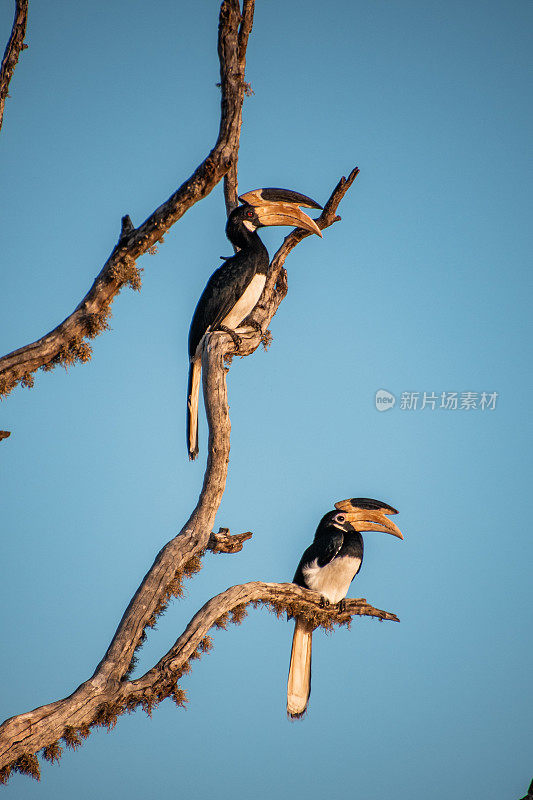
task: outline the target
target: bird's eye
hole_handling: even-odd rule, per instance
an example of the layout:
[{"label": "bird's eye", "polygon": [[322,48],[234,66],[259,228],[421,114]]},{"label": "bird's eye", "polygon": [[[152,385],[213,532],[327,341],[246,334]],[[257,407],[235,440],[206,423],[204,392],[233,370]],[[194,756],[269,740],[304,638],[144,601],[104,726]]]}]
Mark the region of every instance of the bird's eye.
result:
[{"label": "bird's eye", "polygon": [[336,516],[336,521],[343,523],[345,520],[345,516],[341,514],[340,514]]},{"label": "bird's eye", "polygon": [[253,212],[252,211],[248,211],[247,214],[248,217],[252,217],[253,216]]}]

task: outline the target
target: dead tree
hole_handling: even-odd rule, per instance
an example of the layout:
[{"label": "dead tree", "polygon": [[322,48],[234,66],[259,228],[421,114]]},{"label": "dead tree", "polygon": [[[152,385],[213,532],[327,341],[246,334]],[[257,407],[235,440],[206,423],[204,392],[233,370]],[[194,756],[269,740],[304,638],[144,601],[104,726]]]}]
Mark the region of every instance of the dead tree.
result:
[{"label": "dead tree", "polygon": [[[227,365],[235,351],[230,335],[213,332],[204,347],[202,362],[204,399],[209,429],[207,464],[199,500],[180,532],[161,549],[126,609],[110,645],[92,675],[69,696],[6,720],[0,727],[0,780],[5,783],[13,771],[40,778],[38,754],[52,763],[60,758],[64,745],[75,750],[96,726],[114,727],[120,715],[140,707],[149,714],[163,699],[170,698],[180,707],[187,701],[179,679],[191,669],[191,663],[211,648],[210,629],[243,620],[248,605],[264,604],[277,614],[304,614],[317,626],[348,625],[355,614],[397,621],[396,615],[372,607],[363,599],[348,600],[344,612],[320,608],[320,595],[291,584],[255,582],[235,586],[212,598],[198,611],[170,650],[141,677],[130,679],[137,652],[171,598],[182,596],[183,581],[201,569],[204,552],[233,553],[240,551],[251,533],[231,535],[227,529],[212,533],[214,521],[225,489],[230,445],[230,424],[226,385]],[[187,180],[138,227],[124,215],[118,241],[85,297],[60,325],[36,341],[0,358],[0,395],[6,395],[17,385],[32,386],[36,370],[86,361],[92,356],[89,340],[106,329],[112,301],[124,285],[141,288],[137,259],[155,246],[191,206],[206,196],[222,178],[228,214],[237,204],[237,166],[243,99],[248,90],[245,80],[246,49],[253,22],[254,0],[243,0],[242,10],[238,0],[223,0],[220,11],[218,37],[221,97],[220,128],[215,146]],[[286,257],[308,233],[298,228],[288,235],[272,260],[264,291],[252,317],[264,332],[287,292]],[[28,0],[16,0],[15,18],[0,77],[0,115],[13,71],[23,46]],[[323,230],[340,220],[336,209],[358,173],[357,167],[336,185],[316,224]],[[256,327],[249,326],[242,339],[239,355],[251,355],[263,340]]]}]

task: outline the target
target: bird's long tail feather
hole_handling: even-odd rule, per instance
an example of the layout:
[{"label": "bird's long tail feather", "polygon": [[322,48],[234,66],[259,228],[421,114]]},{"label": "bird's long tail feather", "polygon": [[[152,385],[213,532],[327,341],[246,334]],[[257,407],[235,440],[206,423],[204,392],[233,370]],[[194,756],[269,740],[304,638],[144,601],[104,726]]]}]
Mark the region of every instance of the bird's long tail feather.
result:
[{"label": "bird's long tail feather", "polygon": [[187,442],[189,459],[194,460],[197,456],[199,451],[198,444],[198,413],[199,393],[201,370],[201,359],[196,359],[190,361],[188,383],[187,414]]},{"label": "bird's long tail feather", "polygon": [[313,625],[303,617],[296,617],[292,646],[287,688],[287,713],[290,718],[294,719],[302,717],[307,709],[311,688],[311,669],[312,637]]}]

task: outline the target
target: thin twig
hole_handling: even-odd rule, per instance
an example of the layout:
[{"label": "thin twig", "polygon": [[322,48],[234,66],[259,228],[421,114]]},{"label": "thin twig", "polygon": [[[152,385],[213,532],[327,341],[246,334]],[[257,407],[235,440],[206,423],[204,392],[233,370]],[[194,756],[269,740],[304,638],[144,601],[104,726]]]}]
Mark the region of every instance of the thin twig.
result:
[{"label": "thin twig", "polygon": [[[267,331],[268,326],[287,292],[287,276],[284,267],[285,260],[291,251],[304,239],[313,234],[298,227],[286,236],[282,244],[271,261],[264,290],[255,308],[249,318],[259,325],[263,331]],[[355,167],[350,173],[348,178],[342,177],[333,190],[321,214],[315,221],[321,230],[325,230],[342,218],[337,213],[338,206],[359,173],[359,168]],[[264,339],[264,335],[259,334],[256,329],[251,329],[242,334],[239,355],[244,356],[254,352]],[[234,352],[234,346],[229,336],[227,338],[228,353]]]},{"label": "thin twig", "polygon": [[[353,183],[360,171],[356,166],[350,173],[348,178],[342,177],[334,189],[325,205],[321,214],[315,221],[318,227],[324,230],[342,219],[336,212],[341,201]],[[312,234],[304,229],[299,228],[291,232],[284,240],[282,244],[272,259],[265,289],[265,295],[273,287],[288,255],[298,243]]]}]

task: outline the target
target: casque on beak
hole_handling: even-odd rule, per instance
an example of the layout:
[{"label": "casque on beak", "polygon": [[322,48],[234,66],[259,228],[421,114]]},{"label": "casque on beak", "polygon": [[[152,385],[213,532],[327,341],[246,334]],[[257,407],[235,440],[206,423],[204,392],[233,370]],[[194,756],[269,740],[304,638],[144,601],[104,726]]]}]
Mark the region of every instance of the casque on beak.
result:
[{"label": "casque on beak", "polygon": [[391,534],[403,540],[403,536],[400,530],[387,516],[388,515],[399,513],[393,508],[385,504],[379,505],[374,500],[375,508],[363,508],[356,505],[356,501],[349,499],[335,503],[335,508],[345,513],[347,521],[349,521],[357,531],[361,532],[368,531],[378,531]]},{"label": "casque on beak", "polygon": [[255,212],[262,226],[287,226],[303,228],[322,237],[322,233],[314,220],[302,211],[299,206],[321,209],[320,205],[310,198],[292,190],[273,188],[263,188],[248,192],[240,196],[238,200],[254,207]]}]

